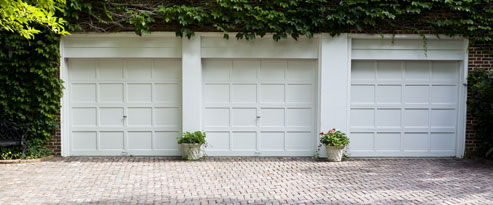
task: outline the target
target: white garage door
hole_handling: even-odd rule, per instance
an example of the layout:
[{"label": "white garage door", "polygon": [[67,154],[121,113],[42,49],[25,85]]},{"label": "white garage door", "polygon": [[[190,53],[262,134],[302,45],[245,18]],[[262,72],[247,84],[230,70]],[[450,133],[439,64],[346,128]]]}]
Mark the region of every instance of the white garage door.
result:
[{"label": "white garage door", "polygon": [[314,153],[316,136],[314,132],[315,127],[316,71],[316,61],[312,60],[219,60],[209,59],[203,61],[203,102],[204,110],[203,122],[204,128],[208,135],[209,148],[207,154],[212,155],[249,156],[259,155],[264,156],[310,156]]},{"label": "white garage door", "polygon": [[350,121],[351,131],[350,135],[351,141],[350,147],[352,156],[455,156],[457,132],[459,80],[460,76],[459,62],[433,61],[353,61],[351,76],[351,106]]},{"label": "white garage door", "polygon": [[181,134],[181,61],[170,59],[70,59],[68,64],[70,105],[70,145],[71,155],[180,155],[176,139]]}]

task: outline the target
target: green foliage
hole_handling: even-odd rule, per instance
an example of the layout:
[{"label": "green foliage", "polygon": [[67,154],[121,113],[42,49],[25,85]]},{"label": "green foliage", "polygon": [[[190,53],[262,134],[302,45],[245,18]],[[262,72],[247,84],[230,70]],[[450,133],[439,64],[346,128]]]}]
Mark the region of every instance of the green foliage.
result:
[{"label": "green foliage", "polygon": [[331,130],[326,133],[320,133],[320,143],[325,145],[328,146],[332,146],[341,147],[345,146],[349,144],[349,139],[346,135],[346,134],[338,130],[332,129],[334,130]]},{"label": "green foliage", "polygon": [[34,0],[30,1],[16,0],[0,0],[0,31],[4,30],[17,33],[23,37],[29,39],[34,38],[34,35],[42,32],[33,25],[42,25],[55,33],[64,35],[68,34],[63,26],[65,21],[61,18],[54,15],[57,10],[61,11],[61,7],[65,5],[65,0]]},{"label": "green foliage", "polygon": [[205,132],[197,131],[192,133],[187,131],[183,133],[182,137],[178,137],[177,140],[178,140],[178,144],[206,144],[206,134]]},{"label": "green foliage", "polygon": [[493,72],[490,72],[481,69],[470,72],[468,77],[470,97],[468,99],[468,109],[472,116],[475,121],[474,126],[474,130],[477,137],[481,138],[486,148],[493,148],[493,128],[492,124],[493,120]]},{"label": "green foliage", "polygon": [[437,34],[460,35],[475,41],[491,41],[493,34],[493,4],[491,0],[386,0],[376,1],[354,0],[248,0],[156,1],[134,0],[130,1],[114,0],[96,1],[88,0],[69,0],[65,9],[65,17],[70,23],[69,28],[77,30],[118,31],[132,29],[139,35],[154,30],[174,30],[178,36],[192,37],[195,31],[221,31],[225,33],[225,38],[229,38],[229,32],[237,32],[236,38],[254,39],[258,36],[262,37],[268,33],[272,33],[275,40],[283,39],[290,36],[296,39],[301,36],[311,37],[314,33],[327,32],[333,35],[353,31],[371,33],[395,33],[400,32],[421,34],[428,33]]},{"label": "green foliage", "polygon": [[[59,49],[58,47],[59,37],[55,35],[48,29],[41,26],[36,27],[43,32],[37,34],[36,40],[28,40],[19,34],[15,34],[7,31],[0,31],[0,111],[0,118],[22,123],[30,123],[30,127],[27,140],[28,145],[27,154],[27,158],[33,158],[49,154],[44,146],[51,137],[57,127],[57,115],[60,109],[60,99],[62,95],[62,83],[58,76],[59,68]],[[9,147],[0,149],[2,156],[9,152],[13,153],[5,156],[16,157],[20,150],[18,147]]]}]

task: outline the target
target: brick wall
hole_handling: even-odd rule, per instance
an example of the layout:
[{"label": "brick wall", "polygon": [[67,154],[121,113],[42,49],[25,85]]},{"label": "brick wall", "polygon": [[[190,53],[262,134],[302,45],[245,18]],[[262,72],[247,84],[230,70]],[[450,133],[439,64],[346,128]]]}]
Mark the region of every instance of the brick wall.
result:
[{"label": "brick wall", "polygon": [[[469,50],[468,67],[469,71],[476,69],[492,69],[493,59],[493,44],[482,44],[480,45],[470,46]],[[479,152],[484,151],[485,148],[480,145],[480,141],[476,137],[472,128],[474,121],[469,112],[467,113],[466,130],[466,136],[465,157],[470,157]],[[52,150],[53,154],[57,155],[61,155],[61,134],[60,129],[56,129],[58,130],[54,133],[54,137],[47,143],[47,147]],[[58,121],[59,126],[61,121]],[[469,92],[468,95],[469,98]]]},{"label": "brick wall", "polygon": [[[468,67],[469,71],[477,69],[484,69],[491,70],[493,66],[492,67],[493,61],[493,44],[482,44],[478,45],[474,45],[469,47]],[[473,130],[474,119],[467,111],[466,132],[466,136],[465,157],[471,157],[485,151],[485,147],[481,146],[480,139],[477,138]],[[468,91],[468,98],[470,97],[470,93]]]}]

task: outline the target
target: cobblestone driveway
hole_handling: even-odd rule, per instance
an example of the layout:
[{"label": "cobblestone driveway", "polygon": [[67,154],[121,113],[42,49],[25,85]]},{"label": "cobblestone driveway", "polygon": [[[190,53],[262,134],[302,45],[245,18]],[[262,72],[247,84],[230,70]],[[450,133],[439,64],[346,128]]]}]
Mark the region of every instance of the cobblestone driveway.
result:
[{"label": "cobblestone driveway", "polygon": [[160,203],[211,204],[218,203],[295,204],[326,203],[349,204],[493,204],[493,166],[481,164],[467,160],[443,159],[354,159],[340,163],[316,162],[308,158],[210,158],[204,161],[194,162],[181,161],[170,158],[152,158],[127,157],[123,158],[57,158],[41,163],[0,165],[0,204],[81,204],[90,203],[113,204],[147,204]]}]

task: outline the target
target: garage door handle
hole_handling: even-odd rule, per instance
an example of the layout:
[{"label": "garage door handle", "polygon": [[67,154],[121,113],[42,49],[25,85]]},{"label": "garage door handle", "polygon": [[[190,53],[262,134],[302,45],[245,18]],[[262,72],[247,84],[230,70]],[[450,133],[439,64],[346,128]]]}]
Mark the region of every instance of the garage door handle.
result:
[{"label": "garage door handle", "polygon": [[124,114],[123,118],[127,118],[126,114],[125,116]]},{"label": "garage door handle", "polygon": [[256,116],[257,119],[260,119],[262,117],[260,116]]}]

